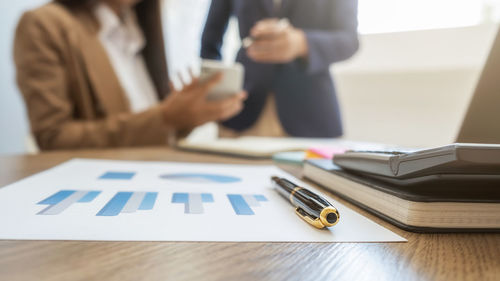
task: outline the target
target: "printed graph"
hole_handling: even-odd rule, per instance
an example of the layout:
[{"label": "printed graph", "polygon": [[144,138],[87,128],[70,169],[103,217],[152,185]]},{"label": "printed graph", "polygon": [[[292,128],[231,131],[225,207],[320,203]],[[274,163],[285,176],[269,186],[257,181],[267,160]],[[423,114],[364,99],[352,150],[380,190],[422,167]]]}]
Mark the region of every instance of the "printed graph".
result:
[{"label": "printed graph", "polygon": [[98,212],[96,216],[116,216],[122,213],[133,213],[139,210],[152,210],[155,204],[158,193],[156,192],[117,192],[113,198]]},{"label": "printed graph", "polygon": [[99,179],[104,180],[129,180],[133,178],[136,172],[113,171],[108,171],[99,177]]},{"label": "printed graph", "polygon": [[269,200],[263,195],[241,194],[226,194],[234,210],[237,215],[253,215],[255,214],[252,207],[259,207],[261,202],[265,202]]},{"label": "printed graph", "polygon": [[204,212],[203,203],[213,203],[214,201],[212,194],[208,193],[174,193],[172,197],[172,203],[183,203],[185,207],[184,213],[189,214],[203,214]]},{"label": "printed graph", "polygon": [[[158,192],[140,192],[120,191],[113,196],[95,216],[117,216],[122,213],[133,213],[139,210],[144,211],[153,209],[158,196]],[[39,205],[49,205],[36,215],[58,215],[75,203],[88,203],[93,201],[102,191],[74,190],[61,190],[37,203]],[[215,203],[212,193],[173,193],[171,203],[176,204],[184,204],[184,214],[205,214],[204,205],[207,203]],[[264,195],[248,194],[226,194],[236,215],[253,215],[255,214],[252,208],[261,206],[261,202],[269,201]]]},{"label": "printed graph", "polygon": [[233,183],[241,181],[241,179],[237,177],[225,175],[216,174],[198,173],[174,173],[172,174],[165,174],[160,176],[160,178],[168,180],[172,180],[181,182],[194,183],[223,183],[221,184]]},{"label": "printed graph", "polygon": [[57,215],[61,213],[75,203],[87,203],[93,201],[100,193],[100,191],[93,191],[71,190],[61,190],[41,201],[36,204],[43,205],[49,205],[36,215]]}]

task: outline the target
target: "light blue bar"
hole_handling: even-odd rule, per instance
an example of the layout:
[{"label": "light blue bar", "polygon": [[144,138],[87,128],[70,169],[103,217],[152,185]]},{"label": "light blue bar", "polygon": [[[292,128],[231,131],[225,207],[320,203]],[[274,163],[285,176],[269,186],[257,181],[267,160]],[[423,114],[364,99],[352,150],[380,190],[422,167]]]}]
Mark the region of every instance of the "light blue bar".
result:
[{"label": "light blue bar", "polygon": [[258,201],[265,202],[269,200],[263,195],[254,195],[255,199]]},{"label": "light blue bar", "polygon": [[118,192],[97,214],[96,216],[116,216],[119,214],[130,198],[132,196],[133,192]]},{"label": "light blue bar", "polygon": [[172,203],[183,203],[185,207],[184,209],[184,213],[189,214],[200,214],[204,213],[203,203],[210,203],[214,202],[212,194],[208,193],[198,194],[200,193],[174,193],[172,197]]},{"label": "light blue bar", "polygon": [[38,203],[36,204],[45,205],[54,205],[59,203],[77,191],[73,190],[62,190],[58,192],[41,201]]},{"label": "light blue bar", "polygon": [[202,202],[207,203],[213,203],[214,201],[212,194],[208,193],[203,193],[202,195],[201,193],[202,201]]},{"label": "light blue bar", "polygon": [[189,196],[189,203],[185,205],[185,213],[194,214],[202,214],[204,213],[202,197],[200,193],[190,193]]},{"label": "light blue bar", "polygon": [[84,197],[87,192],[88,191],[76,191],[70,195],[60,202],[58,204],[50,205],[45,209],[38,213],[36,214],[39,215],[58,215],[68,208],[74,203],[81,199],[83,197]]},{"label": "light blue bar", "polygon": [[86,195],[79,200],[77,201],[80,203],[87,203],[92,201],[102,192],[100,191],[89,191]]},{"label": "light blue bar", "polygon": [[174,193],[172,199],[171,203],[188,203],[189,198],[188,197],[188,193]]},{"label": "light blue bar", "polygon": [[232,183],[241,181],[241,179],[236,177],[230,176],[212,174],[196,173],[181,173],[177,174],[169,174],[161,175],[160,178],[166,179],[179,180],[183,180],[192,182],[225,183]]},{"label": "light blue bar", "polygon": [[155,204],[158,192],[147,192],[145,196],[140,206],[139,205],[139,210],[152,210]]},{"label": "light blue bar", "polygon": [[183,203],[184,205],[184,213],[189,213],[189,194],[187,193],[174,193],[172,197],[172,203]]},{"label": "light blue bar", "polygon": [[256,199],[254,195],[248,194],[243,194],[242,196],[247,204],[252,208],[254,207],[258,207],[260,206],[260,202]]},{"label": "light blue bar", "polygon": [[227,194],[227,196],[234,210],[237,215],[254,215],[253,211],[244,199],[242,195],[236,194]]},{"label": "light blue bar", "polygon": [[146,193],[144,192],[133,192],[133,194],[132,195],[128,201],[122,209],[120,213],[133,213],[137,211],[144,198]]},{"label": "light blue bar", "polygon": [[135,172],[124,172],[108,171],[99,177],[99,179],[119,180],[128,180],[132,179],[135,174]]}]

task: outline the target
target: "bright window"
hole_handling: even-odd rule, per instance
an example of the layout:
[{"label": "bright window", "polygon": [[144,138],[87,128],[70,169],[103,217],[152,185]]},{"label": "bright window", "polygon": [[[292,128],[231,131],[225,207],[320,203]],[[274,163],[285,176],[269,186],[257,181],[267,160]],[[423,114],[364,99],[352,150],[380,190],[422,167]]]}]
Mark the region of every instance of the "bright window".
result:
[{"label": "bright window", "polygon": [[493,21],[498,19],[498,11],[500,7],[500,0],[359,0],[359,8],[358,13],[360,33],[382,33],[415,30],[458,27],[476,25],[483,22]]}]

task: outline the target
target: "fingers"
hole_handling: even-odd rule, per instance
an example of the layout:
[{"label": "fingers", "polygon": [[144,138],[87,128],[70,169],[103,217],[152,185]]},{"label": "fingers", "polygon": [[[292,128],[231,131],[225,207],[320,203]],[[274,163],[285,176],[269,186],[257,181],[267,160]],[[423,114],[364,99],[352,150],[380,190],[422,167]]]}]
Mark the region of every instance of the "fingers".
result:
[{"label": "fingers", "polygon": [[266,62],[270,63],[275,62],[280,62],[284,60],[283,56],[287,55],[292,46],[289,46],[285,36],[282,37],[280,37],[261,39],[257,40],[249,47],[246,50],[248,56],[255,61],[260,62]]},{"label": "fingers", "polygon": [[195,92],[201,96],[206,96],[210,90],[214,88],[216,85],[220,83],[223,77],[223,74],[220,72],[214,75],[206,81],[202,83],[198,83],[197,86],[197,91]]},{"label": "fingers", "polygon": [[235,95],[233,102],[224,109],[219,116],[219,121],[224,121],[236,115],[242,111],[244,107],[243,101],[247,99],[247,93],[245,92],[240,92],[236,97]]},{"label": "fingers", "polygon": [[241,101],[243,101],[247,99],[248,97],[248,93],[246,91],[242,91],[237,94],[238,96],[239,98],[240,96]]},{"label": "fingers", "polygon": [[278,24],[279,20],[275,18],[269,18],[271,19],[266,19],[259,21],[252,27],[250,31],[250,35],[255,38],[264,37],[271,37],[275,35],[275,33],[279,31]]},{"label": "fingers", "polygon": [[204,82],[200,82],[199,78],[195,77],[193,73],[190,70],[191,82],[188,84],[183,86],[178,92],[186,96],[191,96],[194,98],[205,98],[209,91],[214,87],[221,81],[222,77],[222,73],[218,73]]},{"label": "fingers", "polygon": [[218,121],[224,121],[229,119],[241,112],[243,108],[243,104],[241,103],[236,103],[229,107],[227,108],[223,111],[222,111],[217,120]]},{"label": "fingers", "polygon": [[271,50],[282,49],[283,48],[285,43],[283,42],[285,41],[280,38],[265,38],[267,39],[262,39],[256,40],[247,48],[247,52],[248,50],[255,51],[267,51]]},{"label": "fingers", "polygon": [[247,55],[253,60],[257,62],[268,63],[282,62],[287,61],[286,57],[285,56],[288,52],[284,49],[278,48],[267,49],[249,48],[247,51]]},{"label": "fingers", "polygon": [[170,93],[174,93],[177,92],[174,82],[171,80],[170,81],[169,79],[168,84],[170,91]]},{"label": "fingers", "polygon": [[211,121],[215,120],[219,121],[221,120],[225,120],[231,117],[240,112],[243,108],[243,102],[247,97],[246,92],[241,92],[231,97],[223,100],[217,101],[212,101],[207,103],[206,107],[206,111],[207,117],[209,117]]},{"label": "fingers", "polygon": [[260,63],[283,63],[288,61],[287,59],[281,56],[281,54],[269,53],[261,53],[257,54],[249,53],[248,56],[254,61]]},{"label": "fingers", "polygon": [[190,91],[195,88],[197,87],[199,80],[198,76],[197,78],[192,69],[193,68],[189,68],[188,71],[189,76],[191,80],[191,82],[185,87],[186,91]]}]

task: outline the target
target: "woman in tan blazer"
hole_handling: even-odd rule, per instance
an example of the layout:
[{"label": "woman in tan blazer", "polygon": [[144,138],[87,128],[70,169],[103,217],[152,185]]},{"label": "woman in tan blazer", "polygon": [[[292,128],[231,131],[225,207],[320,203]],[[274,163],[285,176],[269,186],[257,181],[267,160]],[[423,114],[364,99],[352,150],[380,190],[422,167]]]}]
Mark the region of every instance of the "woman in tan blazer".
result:
[{"label": "woman in tan blazer", "polygon": [[[63,149],[150,145],[166,144],[168,137],[174,134],[184,134],[193,128],[206,122],[229,119],[240,111],[246,94],[242,93],[221,101],[207,101],[204,96],[221,78],[217,77],[203,84],[195,80],[180,91],[170,91],[161,25],[159,0],[57,0],[23,15],[17,27],[14,45],[14,58],[17,69],[17,80],[26,104],[32,131],[41,149]],[[116,16],[115,25],[123,25],[126,19],[122,17],[128,9],[132,15],[130,25],[137,25],[137,38],[143,38],[144,45],[130,44],[137,52],[130,65],[122,68],[121,61],[116,59],[120,55],[103,44],[102,29],[107,20],[97,16],[96,8],[115,12]],[[153,95],[146,100],[139,85],[149,85]],[[139,80],[132,85],[129,80]],[[138,73],[142,80],[137,78],[134,73]],[[144,86],[144,94],[149,88]],[[141,65],[145,66],[141,74]],[[123,71],[128,68],[128,74]]]}]

